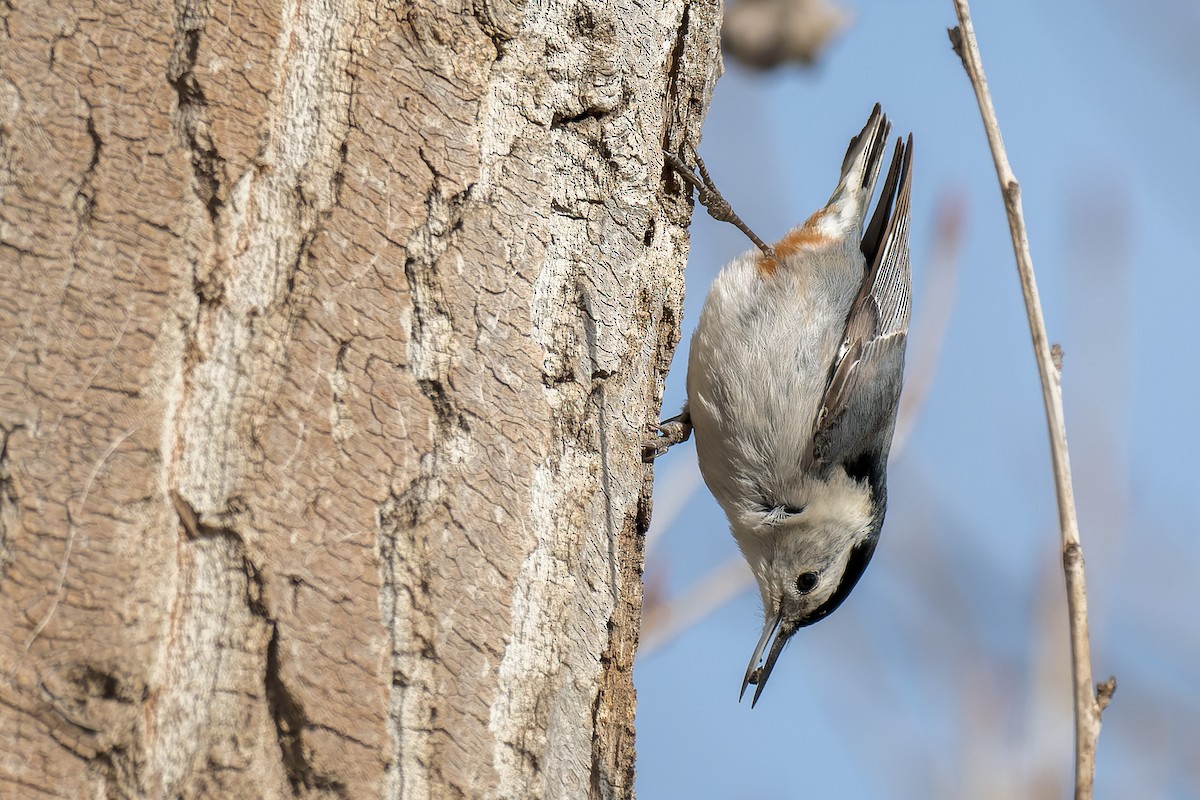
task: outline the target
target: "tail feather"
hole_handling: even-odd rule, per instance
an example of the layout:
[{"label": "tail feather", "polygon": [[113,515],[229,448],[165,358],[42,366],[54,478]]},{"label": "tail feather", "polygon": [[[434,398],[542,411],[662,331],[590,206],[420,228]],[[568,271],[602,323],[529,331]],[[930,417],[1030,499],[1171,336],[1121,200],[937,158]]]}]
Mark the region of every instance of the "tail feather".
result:
[{"label": "tail feather", "polygon": [[839,182],[827,206],[846,224],[852,223],[860,230],[866,216],[885,153],[891,126],[889,121],[877,102],[863,130],[851,140],[843,162]]}]

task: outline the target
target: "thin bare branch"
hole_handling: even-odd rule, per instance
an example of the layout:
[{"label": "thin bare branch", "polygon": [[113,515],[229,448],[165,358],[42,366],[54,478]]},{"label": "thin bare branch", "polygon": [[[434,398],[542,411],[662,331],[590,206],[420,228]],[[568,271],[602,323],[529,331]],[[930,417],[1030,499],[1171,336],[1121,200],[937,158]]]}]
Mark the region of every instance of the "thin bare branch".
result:
[{"label": "thin bare branch", "polygon": [[1008,161],[996,115],[984,73],[967,0],[953,0],[960,25],[949,31],[952,45],[960,58],[974,88],[1002,191],[1042,387],[1048,427],[1059,512],[1062,553],[1067,594],[1073,671],[1076,751],[1075,756],[1075,800],[1090,800],[1093,795],[1096,744],[1101,724],[1101,713],[1115,689],[1115,680],[1110,678],[1100,690],[1100,697],[1093,686],[1083,557],[1075,508],[1063,411],[1061,383],[1061,350],[1055,355],[1050,348],[1040,304],[1021,202],[1020,188]]}]

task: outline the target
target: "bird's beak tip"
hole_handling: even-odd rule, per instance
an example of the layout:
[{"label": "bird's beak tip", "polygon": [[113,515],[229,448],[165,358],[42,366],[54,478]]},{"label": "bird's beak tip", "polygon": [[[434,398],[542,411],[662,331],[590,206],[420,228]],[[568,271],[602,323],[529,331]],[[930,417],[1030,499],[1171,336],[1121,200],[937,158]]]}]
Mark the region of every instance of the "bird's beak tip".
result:
[{"label": "bird's beak tip", "polygon": [[756,651],[743,684],[743,695],[747,684],[754,683],[756,687],[750,707],[754,708],[773,670],[777,660],[784,646],[796,630],[785,626],[783,630],[778,630],[781,620],[778,616],[773,625],[768,625],[768,631],[773,634],[770,649],[761,667],[757,666],[758,662],[766,643],[767,638],[765,634]]},{"label": "bird's beak tip", "polygon": [[[756,687],[751,700],[751,708],[753,709],[756,705],[764,688],[766,682],[764,678],[766,677],[757,669],[754,682]],[[745,690],[743,687],[743,695]]]},{"label": "bird's beak tip", "polygon": [[747,668],[739,696],[739,703],[743,699],[747,686],[753,683],[757,687],[752,699],[752,707],[757,701],[769,670],[764,671],[759,665],[762,654],[767,647],[778,628],[781,621],[780,615],[776,615],[773,619],[768,619]]}]

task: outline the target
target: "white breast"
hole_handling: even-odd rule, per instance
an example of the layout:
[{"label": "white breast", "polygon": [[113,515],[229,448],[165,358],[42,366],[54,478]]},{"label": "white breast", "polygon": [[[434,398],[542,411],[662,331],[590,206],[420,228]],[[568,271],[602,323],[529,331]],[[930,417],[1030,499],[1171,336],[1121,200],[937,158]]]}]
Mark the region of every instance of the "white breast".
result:
[{"label": "white breast", "polygon": [[691,344],[687,378],[688,400],[701,470],[708,486],[731,518],[766,499],[803,506],[804,497],[788,496],[800,490],[802,458],[811,441],[813,423],[837,350],[843,339],[846,320],[865,271],[865,261],[856,246],[804,251],[784,261],[770,277],[760,276],[753,253],[738,258],[723,269],[711,289]]}]

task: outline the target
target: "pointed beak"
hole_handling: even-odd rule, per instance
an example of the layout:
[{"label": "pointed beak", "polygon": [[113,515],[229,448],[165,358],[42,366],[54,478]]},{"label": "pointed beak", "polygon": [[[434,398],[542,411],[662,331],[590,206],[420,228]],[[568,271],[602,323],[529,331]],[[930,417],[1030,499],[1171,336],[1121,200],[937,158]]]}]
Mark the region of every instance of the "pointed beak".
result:
[{"label": "pointed beak", "polygon": [[[749,684],[756,684],[756,689],[752,698],[752,708],[755,706],[771,673],[783,647],[796,629],[779,631],[782,616],[778,613],[772,618],[768,619],[748,665],[739,696],[739,701],[742,699]],[[759,663],[768,642],[772,642],[764,665],[760,668]]]}]

